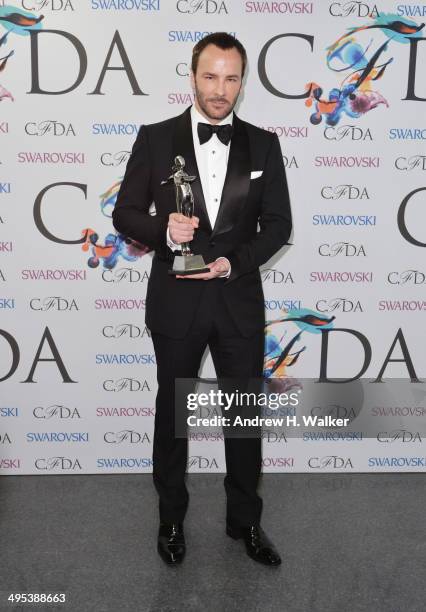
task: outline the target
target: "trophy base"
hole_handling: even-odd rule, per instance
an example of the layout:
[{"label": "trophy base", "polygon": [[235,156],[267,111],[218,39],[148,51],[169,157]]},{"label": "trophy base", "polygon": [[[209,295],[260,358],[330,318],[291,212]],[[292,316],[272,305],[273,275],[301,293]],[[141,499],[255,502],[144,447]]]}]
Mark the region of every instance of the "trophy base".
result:
[{"label": "trophy base", "polygon": [[175,256],[172,269],[169,269],[168,272],[171,275],[189,275],[203,273],[211,271],[206,265],[202,256],[203,255],[191,255],[189,256]]}]

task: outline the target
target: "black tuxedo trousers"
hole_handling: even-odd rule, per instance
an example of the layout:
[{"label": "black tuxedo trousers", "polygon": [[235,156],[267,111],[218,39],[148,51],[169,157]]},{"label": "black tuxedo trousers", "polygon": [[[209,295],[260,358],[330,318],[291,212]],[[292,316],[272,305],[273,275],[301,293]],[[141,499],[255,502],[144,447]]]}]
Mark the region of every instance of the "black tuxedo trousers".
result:
[{"label": "black tuxedo trousers", "polygon": [[[153,456],[153,472],[154,482],[159,495],[160,520],[167,523],[183,521],[188,506],[188,492],[184,482],[188,456],[188,443],[186,438],[175,437],[174,420],[175,419],[175,378],[197,378],[205,347],[209,347],[217,377],[245,379],[261,377],[263,368],[264,338],[263,328],[249,338],[242,336],[229,312],[223,296],[223,279],[201,281],[185,279],[175,282],[188,283],[203,283],[202,295],[194,322],[188,334],[183,338],[175,339],[153,332],[152,336],[157,363],[158,389],[156,408]],[[224,482],[227,500],[226,509],[226,520],[234,525],[243,526],[259,524],[263,502],[256,492],[261,469],[261,437],[237,438],[228,436],[224,427],[224,437],[226,468],[227,473]],[[188,412],[185,404],[176,408],[187,416]]]}]

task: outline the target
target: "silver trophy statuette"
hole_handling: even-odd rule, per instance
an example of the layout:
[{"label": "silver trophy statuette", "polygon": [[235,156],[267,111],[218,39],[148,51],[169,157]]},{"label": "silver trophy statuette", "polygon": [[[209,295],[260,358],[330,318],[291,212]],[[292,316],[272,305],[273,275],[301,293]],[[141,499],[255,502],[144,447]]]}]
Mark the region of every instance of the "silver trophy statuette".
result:
[{"label": "silver trophy statuette", "polygon": [[[173,181],[175,188],[177,211],[189,218],[193,217],[194,209],[194,198],[190,183],[194,181],[198,177],[189,175],[184,171],[185,163],[185,159],[181,156],[176,156],[172,168],[173,174],[161,183],[163,185]],[[174,259],[173,266],[169,273],[173,275],[187,275],[201,273],[210,271],[204,261],[202,255],[194,255],[190,249],[189,242],[181,243],[181,249],[182,255],[176,255]]]}]

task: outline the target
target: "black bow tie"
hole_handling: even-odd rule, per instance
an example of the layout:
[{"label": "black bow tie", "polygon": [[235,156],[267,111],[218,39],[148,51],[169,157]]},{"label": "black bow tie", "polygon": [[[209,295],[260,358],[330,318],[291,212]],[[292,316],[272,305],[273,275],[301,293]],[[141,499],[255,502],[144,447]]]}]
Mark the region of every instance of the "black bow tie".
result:
[{"label": "black bow tie", "polygon": [[215,132],[218,138],[223,144],[228,145],[231,139],[233,131],[233,127],[231,124],[219,125],[215,125],[204,123],[198,123],[197,129],[198,133],[199,141],[201,145],[208,141]]}]

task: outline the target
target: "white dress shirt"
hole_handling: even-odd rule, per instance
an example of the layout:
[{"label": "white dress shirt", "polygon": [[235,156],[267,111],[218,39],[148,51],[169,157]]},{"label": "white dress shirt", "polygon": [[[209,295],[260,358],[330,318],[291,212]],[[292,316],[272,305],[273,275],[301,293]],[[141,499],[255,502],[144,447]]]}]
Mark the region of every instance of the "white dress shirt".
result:
[{"label": "white dress shirt", "polygon": [[[210,123],[193,105],[190,110],[193,141],[198,170],[208,215],[212,229],[216,221],[221,200],[227,169],[229,155],[230,143],[226,145],[219,140],[216,134],[213,134],[209,140],[201,145],[199,141],[197,127],[199,122],[204,123]],[[170,237],[169,230],[167,228],[167,244],[173,250],[181,250],[180,246],[172,241]],[[232,112],[216,125],[233,124],[233,112]],[[194,215],[198,217],[196,209]],[[225,275],[229,276],[230,272]]]},{"label": "white dress shirt", "polygon": [[[212,229],[213,228],[217,217],[227,170],[230,146],[222,143],[217,136],[217,134],[213,134],[207,142],[201,145],[199,141],[197,130],[198,123],[209,123],[207,119],[199,113],[195,106],[191,107],[191,118],[194,149],[205,201],[208,215]],[[233,124],[233,112],[232,112],[216,125]]]}]

